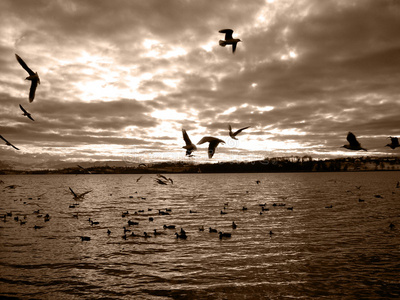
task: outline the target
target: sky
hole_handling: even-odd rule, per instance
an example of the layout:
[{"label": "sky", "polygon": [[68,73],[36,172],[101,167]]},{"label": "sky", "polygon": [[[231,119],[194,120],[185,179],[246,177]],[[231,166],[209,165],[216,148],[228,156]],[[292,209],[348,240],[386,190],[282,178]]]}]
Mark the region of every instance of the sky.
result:
[{"label": "sky", "polygon": [[[400,150],[386,147],[390,136],[400,136],[400,34],[400,1],[394,0],[229,0],[113,0],[1,0],[0,5],[0,134],[21,150],[0,144],[0,161],[25,162],[124,160],[129,163],[177,160],[195,162],[240,160],[245,161],[282,156],[311,156],[315,158],[330,158],[367,155],[398,155]],[[194,157],[185,157],[181,128],[186,130],[193,143],[197,143],[203,136],[213,136],[223,140],[212,159],[207,158],[207,144],[199,145]],[[38,72],[41,81],[32,104],[28,99],[30,82],[24,79],[28,75],[15,58],[16,52],[34,72]],[[221,47],[218,42],[225,37],[218,31],[226,28],[234,29],[233,37],[242,39],[233,55],[231,46]],[[340,147],[346,143],[346,135],[351,130],[368,152],[355,152]],[[249,125],[234,141],[228,136],[228,123],[236,130]],[[32,114],[34,122],[23,116],[19,104]]]}]

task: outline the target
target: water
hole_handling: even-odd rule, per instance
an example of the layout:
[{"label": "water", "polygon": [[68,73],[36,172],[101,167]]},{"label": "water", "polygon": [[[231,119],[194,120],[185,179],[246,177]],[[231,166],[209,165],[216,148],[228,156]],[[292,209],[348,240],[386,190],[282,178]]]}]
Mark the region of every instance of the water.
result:
[{"label": "water", "polygon": [[[159,185],[153,181],[156,175],[145,175],[137,182],[138,175],[50,175],[2,176],[4,183],[0,187],[0,216],[11,211],[13,216],[0,221],[0,295],[25,299],[268,299],[303,298],[351,299],[358,298],[378,299],[400,298],[400,189],[396,187],[400,172],[368,172],[361,173],[221,174],[170,174],[175,184]],[[124,225],[140,236],[144,232],[153,233],[154,229],[165,234],[150,238],[136,237],[122,238]],[[231,238],[219,239],[218,234],[208,232],[209,227],[233,234]],[[82,201],[74,200],[68,186],[78,193],[91,190]],[[176,239],[174,233],[182,228],[187,232],[187,240]],[[159,215],[158,210],[171,209],[170,215]],[[140,225],[127,227],[127,220],[137,221]],[[260,215],[261,205],[265,203],[269,210]],[[162,229],[164,225],[176,225],[176,230]],[[22,225],[13,218],[17,216],[27,223]],[[91,241],[81,241],[80,236],[89,236]],[[14,189],[4,188],[10,184],[19,185]],[[51,215],[48,223],[43,219],[46,214]],[[237,229],[231,229],[233,220],[238,225]],[[100,223],[91,226],[89,218]],[[390,223],[397,225],[393,230],[388,227]],[[122,217],[122,213],[127,211],[129,215]],[[35,225],[44,227],[35,230]],[[203,225],[205,232],[198,230]]]}]

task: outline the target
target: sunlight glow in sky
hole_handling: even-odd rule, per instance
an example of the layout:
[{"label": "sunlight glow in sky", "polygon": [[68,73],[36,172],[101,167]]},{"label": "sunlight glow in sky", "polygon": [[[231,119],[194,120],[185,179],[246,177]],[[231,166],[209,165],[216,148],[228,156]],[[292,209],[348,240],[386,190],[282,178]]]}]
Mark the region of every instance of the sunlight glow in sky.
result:
[{"label": "sunlight glow in sky", "polygon": [[[196,1],[99,1],[45,1],[40,4],[26,0],[5,0],[0,2],[0,58],[0,99],[2,103],[0,134],[22,150],[18,151],[0,144],[0,155],[8,164],[31,163],[33,159],[48,164],[70,160],[120,160],[131,150],[144,159],[151,154],[190,161],[207,160],[207,145],[202,145],[194,158],[186,158],[181,129],[185,128],[196,144],[203,136],[214,136],[225,140],[227,144],[219,146],[213,160],[247,160],[254,157],[311,154],[315,157],[362,155],[398,155],[400,149],[392,150],[385,146],[388,136],[400,136],[399,111],[399,46],[400,10],[393,1],[359,0],[325,0]],[[25,80],[27,74],[16,61],[14,53],[21,56],[32,70],[38,73],[41,79],[33,103],[28,102],[29,82]],[[349,130],[355,134],[368,153],[352,152],[342,148]],[[220,48],[219,41],[225,36],[217,31],[225,28],[233,28],[233,36],[242,40],[233,54],[231,44]],[[228,135],[228,123],[234,130],[248,126],[234,141]],[[34,123],[22,115],[20,103],[34,116]]]}]

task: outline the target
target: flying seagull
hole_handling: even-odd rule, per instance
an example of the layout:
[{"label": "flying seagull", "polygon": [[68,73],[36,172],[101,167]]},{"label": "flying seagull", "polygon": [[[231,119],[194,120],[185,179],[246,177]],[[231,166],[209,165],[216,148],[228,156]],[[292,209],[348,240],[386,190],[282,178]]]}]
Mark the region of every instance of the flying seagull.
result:
[{"label": "flying seagull", "polygon": [[91,192],[91,190],[80,194],[76,194],[69,186],[69,189],[73,195],[74,196],[74,200],[78,200],[82,199],[85,195]]},{"label": "flying seagull", "polygon": [[397,137],[388,137],[391,139],[391,143],[386,145],[387,146],[391,148],[392,149],[396,149],[394,148],[400,147],[399,142]]},{"label": "flying seagull", "polygon": [[167,185],[169,180],[170,183],[171,182],[172,185],[174,183],[172,179],[170,178],[165,177],[164,175],[158,174],[157,173],[158,178],[155,178],[156,182],[160,183],[158,184],[163,184]]},{"label": "flying seagull", "polygon": [[40,84],[40,79],[37,72],[33,72],[26,64],[22,59],[22,58],[15,54],[17,60],[20,64],[29,74],[29,76],[25,79],[31,81],[31,84],[29,96],[29,102],[31,102],[34,100],[35,94],[36,89],[38,84]]},{"label": "flying seagull", "polygon": [[156,182],[159,184],[163,185],[167,185],[167,182],[164,181],[158,178],[155,178]]},{"label": "flying seagull", "polygon": [[232,132],[232,128],[230,124],[229,125],[229,136],[233,139],[237,140],[236,135],[237,135],[242,131],[250,127],[250,126],[245,127],[240,129],[235,132]]},{"label": "flying seagull", "polygon": [[225,33],[225,40],[220,40],[219,43],[220,46],[224,47],[227,45],[232,45],[232,50],[234,54],[235,52],[237,44],[237,43],[241,41],[240,39],[234,39],[232,36],[233,30],[231,29],[223,29],[218,32],[223,33]]},{"label": "flying seagull", "polygon": [[192,152],[197,150],[197,149],[196,145],[192,143],[185,129],[182,129],[183,138],[186,144],[186,145],[181,148],[187,149],[186,150],[186,155],[189,156],[190,156]]},{"label": "flying seagull", "polygon": [[31,117],[31,114],[24,109],[20,103],[19,105],[20,109],[23,111],[23,115],[26,116],[33,121],[35,120]]},{"label": "flying seagull", "polygon": [[91,172],[87,169],[79,165],[76,165],[85,172],[88,172],[86,173],[91,174]]},{"label": "flying seagull", "polygon": [[367,149],[361,147],[361,145],[357,140],[355,136],[352,132],[349,132],[347,136],[347,141],[350,143],[343,146],[342,147],[346,148],[346,149],[358,151],[359,150],[367,151]]},{"label": "flying seagull", "polygon": [[6,145],[10,146],[17,150],[21,150],[20,149],[16,147],[5,139],[4,137],[0,135],[0,138],[5,141]]},{"label": "flying seagull", "polygon": [[212,158],[215,152],[215,150],[219,143],[226,143],[222,140],[214,137],[206,136],[207,137],[203,137],[197,144],[198,145],[208,142],[209,142],[208,153],[208,157],[211,158]]}]

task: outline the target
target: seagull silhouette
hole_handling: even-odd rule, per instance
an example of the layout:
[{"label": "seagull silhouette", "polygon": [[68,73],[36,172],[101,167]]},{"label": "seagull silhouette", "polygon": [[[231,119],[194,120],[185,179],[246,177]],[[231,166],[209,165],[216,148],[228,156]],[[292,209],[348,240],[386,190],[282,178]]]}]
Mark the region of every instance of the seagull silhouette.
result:
[{"label": "seagull silhouette", "polygon": [[386,145],[387,146],[391,148],[392,149],[396,149],[394,148],[400,147],[399,142],[397,137],[388,137],[391,139],[391,143]]},{"label": "seagull silhouette", "polygon": [[190,156],[192,152],[197,150],[197,149],[196,145],[192,143],[185,129],[182,129],[183,138],[186,144],[186,145],[181,148],[187,149],[186,150],[186,155],[189,156]]},{"label": "seagull silhouette", "polygon": [[69,186],[69,189],[73,195],[74,196],[74,200],[78,200],[82,199],[85,195],[91,192],[91,190],[80,194],[76,194]]},{"label": "seagull silhouette", "polygon": [[227,45],[232,45],[232,53],[235,53],[236,47],[238,42],[242,42],[241,41],[240,39],[234,39],[232,36],[233,30],[231,29],[223,29],[218,32],[223,33],[225,33],[225,40],[220,40],[219,43],[220,46],[224,47]]},{"label": "seagull silhouette", "polygon": [[235,132],[232,132],[232,128],[230,124],[229,125],[229,136],[233,139],[237,140],[236,135],[237,135],[244,130],[250,127],[250,126],[245,127],[240,129]]},{"label": "seagull silhouette", "polygon": [[208,153],[208,157],[211,158],[212,158],[215,152],[215,150],[219,143],[226,143],[222,140],[214,137],[206,136],[207,137],[203,137],[197,144],[198,145],[208,142],[209,142]]},{"label": "seagull silhouette", "polygon": [[361,147],[361,145],[357,140],[355,136],[352,132],[349,132],[347,136],[347,141],[350,143],[343,146],[342,147],[346,148],[346,149],[358,151],[360,150],[367,151],[367,149]]},{"label": "seagull silhouette", "polygon": [[24,109],[20,103],[19,105],[20,109],[23,111],[23,115],[26,116],[33,121],[35,120],[31,117],[31,114]]},{"label": "seagull silhouette", "polygon": [[79,165],[77,165],[78,167],[89,174],[91,174],[91,172],[87,169]]},{"label": "seagull silhouette", "polygon": [[26,64],[22,59],[22,58],[15,54],[17,60],[20,64],[29,74],[29,76],[25,79],[31,81],[31,84],[29,96],[29,102],[31,102],[34,100],[35,94],[36,89],[38,84],[40,84],[40,79],[37,72],[33,72]]},{"label": "seagull silhouette", "polygon": [[158,179],[162,181],[164,180],[164,183],[167,184],[168,182],[168,181],[172,183],[173,185],[173,180],[170,178],[165,177],[164,175],[158,174],[156,175],[160,178]]},{"label": "seagull silhouette", "polygon": [[17,150],[21,150],[20,149],[16,147],[5,139],[4,137],[0,135],[0,138],[5,141],[6,145],[10,146]]}]

